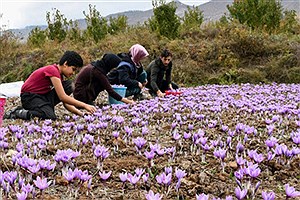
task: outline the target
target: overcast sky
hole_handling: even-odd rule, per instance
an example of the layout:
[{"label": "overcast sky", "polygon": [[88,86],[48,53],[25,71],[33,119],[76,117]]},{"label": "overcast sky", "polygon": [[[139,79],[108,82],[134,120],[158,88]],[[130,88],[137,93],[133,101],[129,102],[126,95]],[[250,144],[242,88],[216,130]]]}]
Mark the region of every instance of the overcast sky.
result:
[{"label": "overcast sky", "polygon": [[[89,4],[96,6],[96,10],[98,10],[103,17],[107,16],[107,15],[125,11],[134,10],[147,10],[152,9],[152,0],[89,0],[51,0],[53,1],[45,0],[0,0],[0,27],[7,29],[22,28],[31,25],[47,25],[46,18],[46,12],[54,13],[52,11],[54,8],[59,10],[68,20],[82,19],[85,18],[83,12],[89,13]],[[192,6],[197,6],[204,3],[210,0],[179,0],[183,3]]]}]

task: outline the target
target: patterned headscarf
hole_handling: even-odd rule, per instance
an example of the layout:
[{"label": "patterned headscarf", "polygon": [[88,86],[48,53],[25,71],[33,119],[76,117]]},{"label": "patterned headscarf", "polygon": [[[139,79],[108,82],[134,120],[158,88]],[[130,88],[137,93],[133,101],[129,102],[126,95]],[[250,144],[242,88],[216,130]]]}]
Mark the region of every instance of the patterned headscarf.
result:
[{"label": "patterned headscarf", "polygon": [[136,44],[132,46],[129,50],[130,53],[132,57],[132,59],[136,65],[139,65],[140,61],[144,58],[148,56],[149,54],[145,48],[141,45],[140,44]]}]

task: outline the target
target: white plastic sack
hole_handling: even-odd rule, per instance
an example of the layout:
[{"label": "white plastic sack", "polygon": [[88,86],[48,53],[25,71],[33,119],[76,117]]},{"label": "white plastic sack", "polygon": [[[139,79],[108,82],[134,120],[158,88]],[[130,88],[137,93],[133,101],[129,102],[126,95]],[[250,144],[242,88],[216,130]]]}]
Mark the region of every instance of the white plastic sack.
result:
[{"label": "white plastic sack", "polygon": [[18,97],[20,96],[21,88],[24,83],[24,81],[19,81],[15,82],[7,83],[0,84],[0,96],[11,97]]}]

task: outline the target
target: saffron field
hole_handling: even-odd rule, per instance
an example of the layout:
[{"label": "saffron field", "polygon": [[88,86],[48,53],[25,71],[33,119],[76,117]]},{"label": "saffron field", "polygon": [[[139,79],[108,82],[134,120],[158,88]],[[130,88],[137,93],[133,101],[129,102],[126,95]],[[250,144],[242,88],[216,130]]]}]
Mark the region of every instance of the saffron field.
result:
[{"label": "saffron field", "polygon": [[[155,199],[195,199],[199,200],[212,199],[261,199],[265,200],[280,199],[300,199],[300,84],[273,84],[256,85],[248,84],[225,86],[227,85],[208,85],[191,88],[180,88],[181,95],[170,95],[160,98],[139,101],[134,105],[106,105],[107,97],[97,99],[100,107],[95,114],[80,117],[61,111],[59,105],[57,109],[58,121],[35,119],[31,121],[13,120],[4,120],[0,133],[0,192],[2,199]],[[7,99],[6,111],[19,103],[19,99]]]}]

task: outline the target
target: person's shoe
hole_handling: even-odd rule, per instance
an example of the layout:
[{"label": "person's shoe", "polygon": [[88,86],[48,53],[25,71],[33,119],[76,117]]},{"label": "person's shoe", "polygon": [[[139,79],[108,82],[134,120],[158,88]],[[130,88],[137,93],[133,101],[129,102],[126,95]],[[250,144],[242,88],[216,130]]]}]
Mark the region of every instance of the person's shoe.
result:
[{"label": "person's shoe", "polygon": [[19,107],[13,108],[13,109],[8,111],[4,114],[3,119],[16,119],[17,118],[16,113],[18,111],[23,109],[22,106],[17,106]]}]

